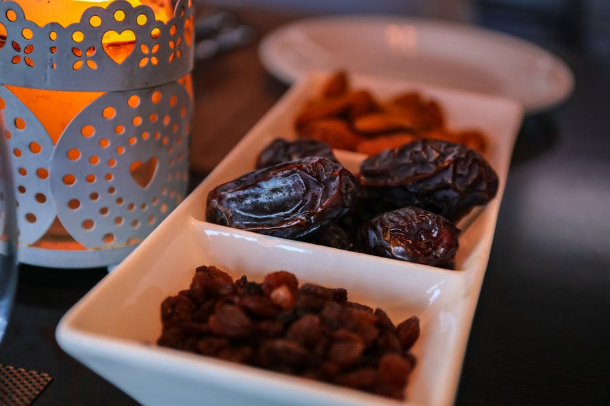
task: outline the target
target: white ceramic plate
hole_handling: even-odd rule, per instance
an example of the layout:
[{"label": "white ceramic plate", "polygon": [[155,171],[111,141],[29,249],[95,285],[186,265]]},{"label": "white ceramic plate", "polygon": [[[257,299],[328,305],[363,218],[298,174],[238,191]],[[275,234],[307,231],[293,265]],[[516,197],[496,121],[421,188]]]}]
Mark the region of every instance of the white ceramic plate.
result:
[{"label": "white ceramic plate", "polygon": [[354,72],[392,77],[512,98],[522,104],[529,114],[550,108],[568,97],[573,90],[574,82],[572,73],[563,61],[538,46],[514,37],[470,25],[432,20],[385,16],[330,16],[302,20],[277,29],[262,40],[259,50],[260,59],[268,71],[281,80],[290,83],[313,71],[344,69]]},{"label": "white ceramic plate", "polygon": [[[514,142],[522,117],[522,107],[509,100],[393,80],[359,76],[352,79],[353,88],[365,87],[381,98],[406,90],[415,90],[438,100],[445,107],[449,127],[478,127],[490,136],[489,160],[498,173],[500,184],[497,197],[471,220],[461,237],[456,271],[452,271],[255,234],[204,222],[205,202],[208,190],[254,168],[255,155],[274,137],[294,137],[293,117],[306,100],[317,94],[328,76],[314,75],[294,86],[277,104],[240,142],[205,180],[137,249],[68,312],[57,326],[57,340],[64,350],[144,405],[191,406],[197,404],[259,406],[282,405],[326,405],[377,406],[406,404],[429,405],[450,405],[454,400],[467,340],[487,263]],[[164,298],[188,287],[196,266],[216,265],[236,278],[246,273],[250,280],[260,281],[264,274],[281,269],[295,273],[300,281],[347,288],[350,300],[385,309],[395,323],[413,315],[420,317],[422,334],[412,351],[419,360],[407,390],[407,401],[399,402],[356,391],[156,346],[155,342],[161,332],[160,305]],[[337,151],[338,158],[349,168],[357,168],[362,155]]]}]

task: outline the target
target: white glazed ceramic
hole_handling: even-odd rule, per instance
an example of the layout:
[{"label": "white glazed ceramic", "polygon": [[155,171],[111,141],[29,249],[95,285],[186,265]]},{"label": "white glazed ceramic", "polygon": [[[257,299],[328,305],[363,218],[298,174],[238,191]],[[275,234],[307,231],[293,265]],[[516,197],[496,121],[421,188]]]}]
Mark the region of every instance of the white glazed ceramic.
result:
[{"label": "white glazed ceramic", "polygon": [[[522,117],[522,108],[513,101],[400,81],[360,76],[353,78],[353,88],[370,88],[380,99],[407,90],[416,90],[436,99],[445,107],[449,128],[478,127],[490,136],[489,160],[499,174],[500,187],[496,198],[460,225],[466,228],[462,236],[456,272],[245,232],[204,222],[205,199],[210,189],[252,169],[257,153],[274,137],[294,137],[292,126],[295,114],[307,99],[316,95],[327,76],[318,73],[292,87],[275,107],[255,126],[191,195],[125,260],[66,314],[57,328],[57,340],[64,350],[144,405],[266,405],[450,405],[454,400],[467,340],[487,263],[514,142]],[[160,305],[164,298],[188,287],[196,267],[203,264],[218,266],[236,278],[245,274],[252,280],[260,281],[264,274],[277,270],[288,270],[296,274],[300,281],[347,288],[350,300],[385,309],[396,324],[414,314],[420,318],[422,334],[413,351],[419,360],[407,390],[407,401],[399,402],[356,391],[156,346],[155,342],[161,332]],[[357,168],[361,155],[337,151],[337,155],[349,168]]]},{"label": "white glazed ceramic", "polygon": [[263,39],[259,49],[260,59],[270,73],[289,84],[313,71],[344,69],[353,72],[410,80],[458,89],[476,91],[511,98],[521,103],[529,114],[547,109],[562,101],[571,94],[574,84],[573,74],[563,61],[540,47],[515,37],[466,24],[393,16],[328,16],[301,20],[279,28]]}]

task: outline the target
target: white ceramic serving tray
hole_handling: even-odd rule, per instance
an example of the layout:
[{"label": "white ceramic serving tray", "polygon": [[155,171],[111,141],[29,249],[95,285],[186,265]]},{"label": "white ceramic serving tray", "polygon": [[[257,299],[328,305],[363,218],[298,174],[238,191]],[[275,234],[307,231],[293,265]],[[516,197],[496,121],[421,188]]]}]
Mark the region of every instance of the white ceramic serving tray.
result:
[{"label": "white ceramic serving tray", "polygon": [[[252,169],[258,152],[275,137],[293,138],[293,118],[306,100],[317,95],[327,76],[315,74],[293,86],[277,104],[242,140],[204,181],[137,249],[68,312],[57,326],[57,340],[65,351],[144,405],[265,405],[450,405],[454,401],[467,341],[489,255],[513,146],[522,116],[522,107],[509,100],[399,81],[370,77],[352,77],[353,88],[368,88],[381,100],[403,91],[414,90],[439,101],[445,109],[449,128],[479,128],[491,137],[488,159],[499,175],[500,185],[496,199],[460,224],[464,228],[455,271],[381,258],[241,231],[207,223],[204,218],[206,196],[209,190]],[[155,346],[161,331],[160,305],[164,298],[188,287],[197,265],[216,265],[236,278],[246,274],[250,280],[261,281],[265,274],[280,269],[295,273],[300,281],[348,289],[349,299],[386,310],[395,324],[415,314],[420,318],[422,335],[412,350],[419,361],[409,383],[404,403],[357,391]],[[362,157],[357,154],[337,151],[337,156],[349,169],[356,170]]]}]

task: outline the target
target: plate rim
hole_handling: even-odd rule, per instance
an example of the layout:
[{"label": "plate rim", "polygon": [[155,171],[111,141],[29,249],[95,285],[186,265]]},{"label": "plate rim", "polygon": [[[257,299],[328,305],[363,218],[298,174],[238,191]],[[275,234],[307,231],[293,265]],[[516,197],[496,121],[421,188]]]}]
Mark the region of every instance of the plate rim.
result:
[{"label": "plate rim", "polygon": [[[273,76],[288,85],[295,83],[303,79],[311,72],[288,63],[276,49],[285,38],[286,33],[298,28],[316,25],[347,24],[352,24],[360,22],[375,24],[399,23],[425,27],[437,30],[447,30],[464,33],[471,36],[478,35],[486,42],[499,41],[510,47],[526,49],[530,53],[534,52],[543,55],[551,60],[554,66],[554,70],[560,74],[564,85],[553,98],[547,98],[547,102],[528,103],[522,99],[513,99],[523,106],[527,115],[537,114],[550,110],[566,101],[573,93],[576,86],[575,76],[573,71],[565,60],[554,52],[526,39],[507,33],[470,23],[422,17],[384,14],[339,14],[335,15],[324,15],[304,18],[287,23],[280,26],[268,33],[260,40],[258,47],[258,57],[265,70]],[[416,78],[387,75],[387,77],[399,80],[413,81],[433,86],[453,88],[442,84],[421,81]],[[485,95],[512,98],[501,92],[492,93],[474,90],[469,91]],[[352,71],[348,69],[349,73],[376,76],[385,76],[376,72],[366,72]],[[470,90],[462,88],[454,88],[459,91]]]}]

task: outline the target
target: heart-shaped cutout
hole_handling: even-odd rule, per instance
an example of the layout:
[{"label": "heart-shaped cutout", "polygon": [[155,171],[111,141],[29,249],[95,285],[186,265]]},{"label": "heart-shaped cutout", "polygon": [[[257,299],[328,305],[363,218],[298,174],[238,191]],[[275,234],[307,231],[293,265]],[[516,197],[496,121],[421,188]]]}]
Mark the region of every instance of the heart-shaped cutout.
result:
[{"label": "heart-shaped cutout", "polygon": [[157,157],[152,157],[147,161],[143,163],[140,161],[134,161],[130,166],[130,172],[133,179],[142,189],[146,189],[151,182],[156,172],[157,166]]},{"label": "heart-shaped cutout", "polygon": [[118,64],[121,64],[133,51],[135,47],[135,33],[130,30],[125,30],[120,33],[111,29],[110,31],[105,32],[102,38],[102,43],[105,53],[114,61]]}]

